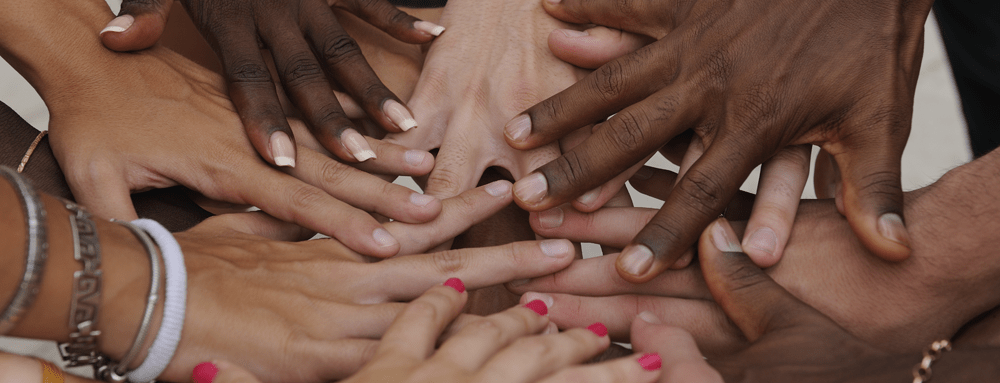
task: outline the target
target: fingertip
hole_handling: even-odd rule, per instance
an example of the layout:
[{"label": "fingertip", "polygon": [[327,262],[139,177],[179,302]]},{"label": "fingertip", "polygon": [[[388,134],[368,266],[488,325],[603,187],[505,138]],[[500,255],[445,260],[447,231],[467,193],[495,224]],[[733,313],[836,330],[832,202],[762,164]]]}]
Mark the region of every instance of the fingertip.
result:
[{"label": "fingertip", "polygon": [[110,22],[101,30],[99,35],[103,45],[112,51],[125,52],[141,50],[152,47],[160,38],[165,27],[165,20],[159,14],[148,13],[135,16],[126,14],[117,17]]},{"label": "fingertip", "polygon": [[296,148],[291,136],[283,131],[279,130],[272,133],[269,139],[269,147],[272,164],[281,167],[287,167],[294,168],[296,164]]},{"label": "fingertip", "polygon": [[440,25],[427,21],[422,20],[418,20],[413,23],[413,28],[422,33],[427,39],[429,41],[434,38],[439,36],[447,29]]},{"label": "fingertip", "polygon": [[778,237],[774,230],[768,227],[763,227],[753,230],[752,232],[748,230],[742,242],[742,248],[747,255],[751,258],[757,266],[764,268],[772,266],[780,260],[780,253],[779,244],[784,243]]}]

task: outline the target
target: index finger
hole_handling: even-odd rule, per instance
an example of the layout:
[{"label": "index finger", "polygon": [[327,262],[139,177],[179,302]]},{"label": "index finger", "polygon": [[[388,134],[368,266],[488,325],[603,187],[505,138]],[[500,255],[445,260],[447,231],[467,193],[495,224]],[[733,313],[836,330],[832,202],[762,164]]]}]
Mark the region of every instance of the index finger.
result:
[{"label": "index finger", "polygon": [[441,285],[432,287],[419,297],[410,303],[396,319],[383,336],[375,358],[369,365],[377,366],[383,363],[393,364],[396,368],[403,363],[420,363],[432,353],[437,340],[446,326],[459,315],[468,297],[463,288],[459,289],[460,281],[456,283],[454,277]]}]

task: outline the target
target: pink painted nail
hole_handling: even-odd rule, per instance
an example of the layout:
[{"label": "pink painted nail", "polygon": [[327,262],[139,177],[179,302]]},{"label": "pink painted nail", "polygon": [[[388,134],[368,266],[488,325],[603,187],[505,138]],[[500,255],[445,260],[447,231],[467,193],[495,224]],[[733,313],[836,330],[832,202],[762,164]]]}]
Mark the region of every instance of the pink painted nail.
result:
[{"label": "pink painted nail", "polygon": [[458,278],[450,278],[444,282],[443,285],[450,287],[461,293],[465,292],[465,286],[463,282]]},{"label": "pink painted nail", "polygon": [[219,370],[217,366],[211,362],[203,362],[195,367],[192,372],[192,379],[197,383],[211,383],[216,376]]},{"label": "pink painted nail", "polygon": [[600,337],[604,337],[608,334],[608,330],[604,324],[599,322],[597,322],[587,327],[588,330],[592,332],[596,335]]},{"label": "pink painted nail", "polygon": [[534,300],[529,302],[525,306],[538,314],[544,316],[548,314],[548,308],[543,300]]},{"label": "pink painted nail", "polygon": [[660,370],[662,362],[660,356],[656,353],[646,353],[637,360],[644,370],[651,371]]}]

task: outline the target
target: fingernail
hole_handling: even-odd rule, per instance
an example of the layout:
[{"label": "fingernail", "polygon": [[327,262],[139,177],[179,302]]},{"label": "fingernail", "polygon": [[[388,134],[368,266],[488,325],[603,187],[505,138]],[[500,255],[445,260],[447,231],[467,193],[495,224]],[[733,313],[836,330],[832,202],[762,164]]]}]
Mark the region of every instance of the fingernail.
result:
[{"label": "fingernail", "polygon": [[531,128],[531,122],[530,117],[524,114],[522,114],[509,121],[505,127],[505,133],[510,140],[514,142],[519,142],[524,140],[529,135]]},{"label": "fingernail", "polygon": [[374,152],[369,145],[364,137],[356,131],[352,129],[347,129],[342,133],[341,138],[343,144],[358,162],[363,162],[369,159],[377,158]]},{"label": "fingernail", "polygon": [[653,262],[653,255],[650,249],[643,245],[630,245],[622,252],[620,261],[624,270],[630,274],[638,276],[646,273],[650,268]]},{"label": "fingernail", "polygon": [[105,28],[101,30],[99,34],[103,34],[107,32],[114,32],[118,33],[123,32],[129,29],[134,22],[133,16],[129,15],[123,15],[115,18],[108,23]]},{"label": "fingernail", "polygon": [[590,34],[586,31],[581,31],[569,29],[560,29],[559,32],[563,33],[566,37],[573,38],[577,38],[587,36]]},{"label": "fingernail", "polygon": [[406,163],[413,167],[417,167],[424,163],[424,162],[430,154],[430,153],[418,150],[407,150],[404,154],[404,159]]},{"label": "fingernail", "polygon": [[712,232],[712,239],[715,246],[722,252],[743,252],[740,243],[735,240],[734,235],[730,233],[731,229],[727,229],[721,218],[713,223]]},{"label": "fingernail", "polygon": [[900,244],[909,248],[910,245],[907,231],[902,219],[898,214],[892,213],[886,213],[879,218],[878,225],[878,230],[881,235],[887,239]]},{"label": "fingernail", "polygon": [[374,230],[372,235],[377,244],[382,247],[390,247],[398,244],[397,240],[386,230],[382,228],[378,228]]},{"label": "fingernail", "polygon": [[539,223],[542,227],[547,228],[556,228],[562,225],[564,218],[564,213],[562,209],[558,207],[547,210],[538,213],[538,217]]},{"label": "fingernail", "polygon": [[529,292],[524,295],[524,300],[526,300],[530,303],[536,301],[541,301],[546,308],[546,313],[548,308],[553,307],[554,301],[552,297],[546,294],[539,293],[533,292]]},{"label": "fingernail", "polygon": [[395,125],[403,131],[407,131],[417,126],[417,123],[410,112],[401,104],[399,102],[390,99],[385,101],[383,104],[383,111]]},{"label": "fingernail", "polygon": [[548,3],[552,5],[559,5],[561,2],[561,0],[547,0]]},{"label": "fingernail", "polygon": [[600,195],[601,191],[601,187],[591,190],[577,198],[577,201],[584,205],[589,206],[593,204],[597,200]]},{"label": "fingernail", "polygon": [[511,183],[502,180],[493,182],[485,186],[485,191],[489,194],[495,197],[501,197],[505,196],[509,193],[511,189]]},{"label": "fingernail", "polygon": [[654,170],[648,167],[643,166],[631,177],[641,181],[650,179],[654,174]]},{"label": "fingernail", "polygon": [[550,322],[546,327],[546,328],[542,333],[542,335],[555,334],[559,333],[557,325],[553,322]]},{"label": "fingernail", "polygon": [[433,196],[417,193],[411,193],[410,198],[411,203],[417,206],[423,207],[437,199]]},{"label": "fingernail", "polygon": [[773,255],[776,250],[777,242],[777,238],[775,232],[769,228],[765,227],[755,231],[750,237],[747,242],[746,247],[752,248],[766,252],[769,255]]},{"label": "fingernail", "polygon": [[460,293],[465,292],[465,286],[463,282],[458,278],[450,278],[444,282],[442,285],[447,286],[452,288]]},{"label": "fingernail", "polygon": [[575,253],[574,247],[570,241],[561,239],[542,240],[539,245],[542,251],[546,256],[554,258],[562,258],[568,255],[571,255]]},{"label": "fingernail", "polygon": [[652,312],[646,311],[642,311],[638,316],[640,319],[648,323],[653,324],[662,324],[661,320],[657,317]]},{"label": "fingernail", "polygon": [[269,142],[271,153],[275,163],[277,166],[288,167],[295,167],[295,149],[288,135],[282,131],[275,131],[270,137]]},{"label": "fingernail", "polygon": [[517,279],[519,280],[515,280],[508,283],[510,287],[515,287],[524,285],[530,282],[532,280],[530,279]]},{"label": "fingernail", "polygon": [[514,195],[520,200],[528,204],[536,204],[542,201],[547,193],[547,182],[544,176],[540,173],[534,173],[516,182],[514,185]]},{"label": "fingernail", "polygon": [[662,362],[660,356],[656,353],[646,353],[637,360],[644,370],[651,371],[655,371],[660,369]]},{"label": "fingernail", "polygon": [[587,327],[587,330],[591,331],[596,335],[600,337],[604,337],[608,334],[608,330],[605,325],[599,322],[597,322]]},{"label": "fingernail", "polygon": [[436,37],[441,35],[445,31],[445,27],[439,25],[431,22],[425,21],[415,21],[414,24],[414,28],[434,36]]},{"label": "fingernail", "polygon": [[544,316],[548,313],[548,308],[546,304],[541,300],[534,300],[529,302],[524,306],[535,312],[539,315]]},{"label": "fingernail", "polygon": [[217,366],[211,362],[203,362],[195,367],[192,372],[192,378],[195,383],[211,383],[214,379],[219,371]]}]

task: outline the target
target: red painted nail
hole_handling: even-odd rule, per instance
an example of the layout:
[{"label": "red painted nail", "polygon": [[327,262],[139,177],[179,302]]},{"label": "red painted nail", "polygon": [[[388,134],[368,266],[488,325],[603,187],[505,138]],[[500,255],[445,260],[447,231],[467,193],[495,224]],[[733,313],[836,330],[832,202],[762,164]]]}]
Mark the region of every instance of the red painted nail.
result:
[{"label": "red painted nail", "polygon": [[586,328],[595,334],[600,337],[604,337],[608,334],[608,330],[605,325],[599,322],[597,322],[593,324]]},{"label": "red painted nail", "polygon": [[543,316],[547,314],[548,310],[547,305],[541,300],[535,300],[528,302],[525,306],[538,314]]},{"label": "red painted nail", "polygon": [[465,286],[463,282],[458,278],[451,278],[446,281],[445,281],[443,285],[450,287],[454,289],[460,293],[465,292]]},{"label": "red painted nail", "polygon": [[192,372],[192,379],[197,383],[211,383],[217,375],[218,371],[218,367],[214,364],[210,362],[203,362],[195,367]]},{"label": "red painted nail", "polygon": [[653,371],[661,369],[661,359],[657,353],[647,353],[640,357],[638,361],[642,368],[648,371]]}]

